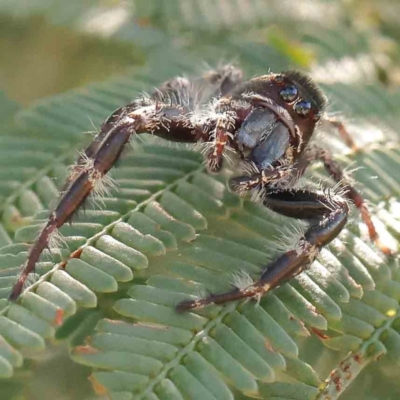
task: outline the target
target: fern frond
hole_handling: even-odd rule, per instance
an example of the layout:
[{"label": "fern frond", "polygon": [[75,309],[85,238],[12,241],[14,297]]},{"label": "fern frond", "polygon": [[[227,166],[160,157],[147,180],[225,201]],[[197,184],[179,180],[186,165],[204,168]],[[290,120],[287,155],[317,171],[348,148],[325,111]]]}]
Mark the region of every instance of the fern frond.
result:
[{"label": "fern frond", "polygon": [[[117,399],[231,399],[240,396],[266,398],[312,399],[325,396],[338,397],[363,369],[384,353],[397,358],[399,344],[398,313],[400,297],[400,278],[395,260],[386,260],[371,245],[355,214],[353,223],[321,255],[309,270],[264,298],[259,304],[238,302],[223,307],[213,306],[196,313],[176,314],[174,307],[181,300],[227,289],[238,275],[255,277],[278,250],[277,241],[286,219],[278,219],[262,206],[239,199],[227,191],[224,176],[209,176],[204,172],[200,155],[182,146],[167,146],[149,137],[143,143],[136,140],[112,175],[118,187],[104,197],[102,210],[91,202],[71,225],[60,229],[66,243],[44,253],[20,303],[10,305],[6,299],[37,232],[57,196],[77,152],[90,138],[80,133],[94,130],[111,111],[171,76],[197,70],[200,57],[182,57],[179,50],[166,48],[170,58],[180,54],[174,62],[151,56],[148,70],[136,71],[119,78],[44,100],[29,108],[16,113],[14,125],[0,136],[1,151],[0,192],[1,200],[0,251],[0,377],[9,378],[28,361],[39,359],[50,343],[68,341],[72,360],[91,369],[90,382],[96,392]],[[384,240],[396,245],[400,236],[398,199],[400,183],[396,173],[400,159],[400,145],[387,143],[387,137],[397,139],[399,93],[384,91],[379,84],[346,85],[326,83],[324,87],[334,101],[333,108],[343,110],[355,121],[368,117],[382,140],[361,153],[341,156],[341,163],[361,167],[352,174],[372,206],[376,223]],[[249,72],[264,73],[267,66],[279,69],[287,67],[288,57],[272,48],[260,43],[246,44],[235,38],[230,41],[229,53],[237,53]],[[326,351],[331,374],[319,364]],[[377,121],[392,129],[384,134],[375,126]],[[312,174],[313,179],[328,179],[317,168]],[[370,132],[354,123],[350,125],[352,132]],[[211,47],[198,52],[210,56],[219,50]],[[335,43],[338,47],[337,58],[349,51]]]}]

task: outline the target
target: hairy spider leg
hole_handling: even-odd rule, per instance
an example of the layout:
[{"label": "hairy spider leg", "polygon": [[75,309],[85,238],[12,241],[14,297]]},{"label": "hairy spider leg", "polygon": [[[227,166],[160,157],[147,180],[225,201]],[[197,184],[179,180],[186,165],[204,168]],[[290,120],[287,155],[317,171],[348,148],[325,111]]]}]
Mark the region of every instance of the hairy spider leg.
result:
[{"label": "hairy spider leg", "polygon": [[[42,251],[48,246],[50,235],[67,221],[81,205],[94,188],[95,180],[100,180],[116,162],[131,134],[135,132],[144,133],[153,133],[168,140],[193,143],[199,140],[209,141],[209,133],[191,124],[190,113],[194,101],[200,101],[196,97],[203,86],[211,85],[211,93],[216,96],[229,93],[242,79],[242,71],[232,66],[228,65],[218,69],[209,71],[197,81],[197,87],[193,87],[191,82],[184,78],[176,78],[165,83],[149,97],[144,97],[116,110],[103,124],[101,130],[81,155],[73,167],[61,191],[63,193],[56,210],[52,213],[31,249],[24,269],[12,290],[9,300],[16,300],[21,293],[28,276],[33,271]],[[114,148],[118,148],[118,153],[114,160],[103,173],[94,172],[94,165],[105,161],[101,161],[101,157],[107,157],[107,153],[111,153]],[[147,124],[139,118],[141,112],[148,112],[154,110],[154,119]],[[107,148],[105,152],[99,150],[110,145],[107,138],[111,136],[123,138],[122,142],[111,140],[111,147]],[[215,121],[210,121],[210,125],[215,125]]]},{"label": "hairy spider leg", "polygon": [[80,153],[78,158],[75,163],[70,169],[69,174],[63,186],[60,191],[62,194],[66,191],[70,184],[79,173],[85,168],[85,164],[89,158],[90,160],[98,149],[102,141],[105,137],[108,131],[102,129],[94,138],[87,148],[81,153]]},{"label": "hairy spider leg", "polygon": [[[198,122],[195,126],[194,130],[198,139],[207,143],[206,150],[210,149],[207,154],[207,161],[208,169],[213,172],[219,171],[222,166],[222,158],[226,145],[232,137],[231,131],[235,128],[235,121],[236,113],[228,109],[231,105],[229,100],[224,102],[223,106],[226,112],[218,110],[220,101],[215,106],[215,110],[202,116],[202,112],[199,113],[198,105],[209,103],[211,99],[229,95],[243,80],[243,72],[238,68],[232,65],[228,64],[215,69],[208,70],[195,80],[190,80],[184,77],[180,77],[174,78],[165,82],[152,94],[151,98],[175,105],[179,105],[187,107],[191,112],[199,118]],[[213,131],[210,127],[214,127]]]},{"label": "hairy spider leg", "polygon": [[212,134],[211,147],[207,156],[207,162],[208,170],[212,172],[218,172],[222,167],[223,157],[226,147],[233,138],[233,133],[235,129],[235,125],[237,114],[233,111],[220,112],[216,118],[216,123],[214,131]]},{"label": "hairy spider leg", "polygon": [[329,117],[325,117],[319,122],[324,123],[334,126],[332,127],[336,128],[341,138],[349,148],[356,152],[360,150],[349,133],[344,123],[341,121],[335,118]]},{"label": "hairy spider leg", "polygon": [[[81,205],[85,200],[93,189],[96,183],[109,169],[118,157],[124,145],[129,138],[133,128],[126,124],[122,124],[114,127],[105,137],[94,156],[86,166],[72,178],[71,182],[59,201],[57,207],[51,214],[45,226],[40,233],[29,253],[27,261],[24,268],[12,290],[8,300],[16,300],[22,292],[24,285],[29,274],[33,271],[42,251],[48,246],[50,236],[55,230],[63,225]],[[100,159],[105,156],[105,160]]]},{"label": "hairy spider leg", "polygon": [[220,96],[225,96],[231,93],[243,80],[243,74],[242,70],[232,65],[228,64],[218,68],[209,70],[200,78],[204,80],[208,83],[215,86],[219,89],[213,93],[213,97]]},{"label": "hairy spider leg", "polygon": [[[206,143],[208,169],[213,172],[219,171],[222,166],[222,159],[225,147],[233,136],[231,132],[235,129],[235,123],[236,113],[228,108],[232,106],[228,97],[223,100],[223,107],[225,111],[220,111],[220,102],[216,102],[215,109],[209,110],[212,113],[207,113],[203,116],[201,110],[199,114],[198,105],[205,104],[212,99],[222,96],[227,96],[238,84],[242,82],[243,74],[241,70],[229,64],[216,69],[209,70],[202,74],[198,79],[190,80],[184,77],[177,77],[163,83],[152,95],[152,99],[158,100],[175,105],[179,105],[187,107],[194,115],[198,117],[198,121],[194,129],[198,139]],[[213,131],[210,127],[214,127]]]},{"label": "hairy spider leg", "polygon": [[176,77],[165,82],[159,87],[155,91],[151,96],[152,99],[161,101],[167,104],[180,105],[184,105],[194,112],[199,105],[208,103],[212,99],[227,95],[233,91],[243,80],[243,72],[238,68],[232,65],[227,64],[215,69],[211,69],[204,72],[201,76],[196,79],[189,79],[185,77]]},{"label": "hairy spider leg", "polygon": [[383,253],[387,255],[392,255],[393,251],[382,243],[379,238],[379,236],[373,223],[369,209],[362,196],[346,178],[343,169],[333,158],[331,154],[328,150],[315,146],[311,146],[306,152],[304,156],[309,164],[314,161],[321,161],[323,164],[326,170],[332,177],[335,181],[341,184],[341,188],[345,194],[346,197],[349,198],[360,211],[362,219],[367,227],[370,239],[374,242]]},{"label": "hairy spider leg", "polygon": [[252,190],[258,190],[263,188],[269,185],[271,186],[275,183],[286,181],[287,179],[290,180],[293,176],[293,169],[282,164],[282,165],[277,164],[276,168],[272,166],[271,167],[258,171],[254,173],[249,176],[242,176],[231,178],[229,182],[229,185],[232,191],[237,193],[241,195],[245,194]]},{"label": "hairy spider leg", "polygon": [[63,186],[60,191],[62,194],[67,189],[73,179],[85,168],[85,164],[94,156],[106,135],[110,132],[115,124],[121,119],[128,109],[150,106],[155,103],[144,97],[143,99],[138,100],[133,103],[115,110],[103,123],[99,132],[95,136],[92,141],[83,152],[80,153],[78,158],[75,163],[71,168],[68,176]]},{"label": "hairy spider leg", "polygon": [[[126,144],[133,133],[153,133],[159,136],[181,141],[183,136],[187,142],[195,142],[192,129],[183,117],[182,110],[175,107],[160,105],[162,104],[153,104],[137,108],[137,103],[133,110],[127,106],[116,111],[106,122],[103,126],[103,131],[94,139],[103,138],[94,145],[89,145],[88,155],[81,159],[81,163],[71,175],[69,184],[61,197],[55,210],[51,213],[47,222],[30,250],[25,266],[11,292],[9,300],[16,301],[22,292],[28,276],[33,270],[42,252],[48,245],[50,236],[68,220],[82,204],[116,162],[120,156]],[[170,125],[174,125],[175,130],[168,130]]]},{"label": "hairy spider leg", "polygon": [[346,224],[349,210],[346,201],[338,195],[329,195],[323,192],[298,189],[289,189],[267,194],[264,200],[265,205],[280,214],[293,218],[306,220],[310,222],[309,228],[296,244],[294,249],[290,249],[277,258],[266,267],[257,281],[244,288],[236,288],[231,291],[220,294],[213,294],[203,299],[183,301],[177,305],[177,310],[181,312],[198,309],[210,304],[222,304],[235,300],[246,298],[254,298],[258,299],[266,293],[299,274],[311,264],[321,248],[331,242],[340,232]]}]

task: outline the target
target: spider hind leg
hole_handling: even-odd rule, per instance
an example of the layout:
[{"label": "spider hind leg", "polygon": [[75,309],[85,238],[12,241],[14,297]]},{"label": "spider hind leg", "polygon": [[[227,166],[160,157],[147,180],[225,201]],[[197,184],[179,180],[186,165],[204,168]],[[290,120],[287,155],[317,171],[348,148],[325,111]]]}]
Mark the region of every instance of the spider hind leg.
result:
[{"label": "spider hind leg", "polygon": [[316,192],[300,189],[288,189],[265,195],[264,204],[275,212],[288,217],[310,221],[310,226],[293,248],[282,254],[266,266],[259,279],[247,287],[243,288],[236,288],[231,291],[220,294],[214,294],[202,299],[183,301],[177,305],[177,310],[180,312],[198,309],[210,304],[220,304],[244,298],[254,298],[258,299],[266,293],[299,274],[311,264],[322,247],[328,244],[337,236],[346,224],[349,210],[346,201],[339,196],[329,195],[323,192]]}]

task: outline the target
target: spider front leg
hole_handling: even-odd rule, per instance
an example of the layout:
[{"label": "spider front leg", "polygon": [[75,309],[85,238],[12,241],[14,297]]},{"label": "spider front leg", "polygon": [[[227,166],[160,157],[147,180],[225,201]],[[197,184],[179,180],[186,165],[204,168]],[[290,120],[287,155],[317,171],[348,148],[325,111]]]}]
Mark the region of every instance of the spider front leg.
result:
[{"label": "spider front leg", "polygon": [[228,64],[218,68],[205,71],[200,77],[193,79],[189,79],[185,77],[176,77],[163,83],[151,96],[155,100],[161,101],[174,104],[187,104],[189,108],[194,109],[200,104],[204,104],[208,102],[213,98],[217,98],[228,95],[243,81],[243,72],[238,68],[232,65]]},{"label": "spider front leg", "polygon": [[310,224],[309,228],[296,244],[294,248],[280,255],[277,259],[266,266],[259,279],[249,286],[242,288],[236,288],[231,291],[220,294],[213,294],[203,299],[184,301],[178,304],[177,310],[181,312],[201,308],[210,304],[223,304],[230,301],[246,298],[259,298],[268,292],[297,275],[310,265],[321,248],[333,240],[340,232],[346,224],[349,210],[346,201],[338,195],[329,196],[322,192],[315,192],[299,189],[289,189],[267,194],[264,200],[264,204],[279,214],[298,219],[308,220]]},{"label": "spider front leg", "polygon": [[207,164],[209,172],[218,172],[222,167],[223,157],[224,153],[227,149],[227,146],[234,136],[235,124],[235,119],[237,118],[237,114],[234,111],[230,110],[229,111],[223,112],[217,115],[216,119],[215,130],[211,133],[211,137],[209,140],[210,145],[210,149],[207,155]]},{"label": "spider front leg", "polygon": [[346,197],[349,198],[360,211],[362,219],[367,226],[370,239],[374,242],[383,253],[387,255],[393,255],[393,251],[382,243],[379,238],[379,236],[372,220],[370,212],[362,196],[348,180],[347,180],[342,167],[333,159],[331,153],[327,150],[316,146],[312,146],[306,151],[304,156],[307,164],[316,161],[321,161],[323,164],[326,170],[336,182],[340,183]]},{"label": "spider front leg", "polygon": [[121,107],[116,110],[103,122],[100,130],[93,139],[91,143],[88,145],[84,151],[80,152],[79,156],[75,163],[71,168],[68,176],[60,192],[64,193],[70,184],[79,174],[85,167],[85,165],[95,154],[98,150],[103,140],[117,122],[123,118],[128,109],[137,109],[139,108],[153,105],[155,103],[149,98],[143,98],[123,107]]},{"label": "spider front leg", "polygon": [[214,96],[225,96],[232,92],[243,80],[243,74],[242,70],[232,65],[228,64],[221,67],[207,71],[207,72],[200,78],[209,84],[215,85],[213,86],[216,87],[215,91]]},{"label": "spider front leg", "polygon": [[43,250],[48,246],[51,235],[67,221],[68,221],[91,193],[105,184],[105,176],[119,158],[126,144],[134,133],[153,133],[159,136],[175,141],[193,142],[197,140],[192,131],[190,120],[186,117],[187,111],[177,106],[165,105],[148,99],[137,101],[125,107],[120,108],[109,117],[103,125],[101,130],[92,143],[79,158],[77,164],[73,168],[68,179],[63,192],[55,209],[50,215],[48,221],[40,232],[28,255],[26,264],[11,292],[9,300],[15,301],[21,293],[28,276],[32,272]]}]

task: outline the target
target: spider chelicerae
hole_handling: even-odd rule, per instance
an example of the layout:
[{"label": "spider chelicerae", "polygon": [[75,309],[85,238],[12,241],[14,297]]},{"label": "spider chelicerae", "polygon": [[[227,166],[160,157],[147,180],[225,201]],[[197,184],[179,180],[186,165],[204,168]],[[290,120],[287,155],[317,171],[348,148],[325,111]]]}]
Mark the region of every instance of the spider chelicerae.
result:
[{"label": "spider chelicerae", "polygon": [[[285,252],[267,265],[257,281],[221,294],[212,294],[204,298],[181,302],[177,307],[178,312],[200,308],[211,303],[220,304],[242,298],[257,298],[300,273],[313,261],[321,248],[333,240],[348,222],[349,200],[361,211],[362,218],[368,228],[370,238],[386,255],[392,252],[380,242],[364,199],[346,178],[342,169],[333,159],[330,152],[309,141],[317,127],[324,120],[336,127],[340,135],[347,145],[356,148],[342,122],[324,117],[324,112],[327,101],[325,95],[308,76],[296,71],[288,71],[277,74],[267,74],[244,82],[241,70],[231,65],[226,65],[192,79],[178,77],[166,82],[150,96],[144,96],[118,109],[103,123],[101,130],[72,167],[57,205],[31,248],[24,268],[10,295],[10,300],[16,300],[22,292],[27,279],[54,232],[70,219],[118,160],[125,146],[134,134],[150,133],[173,142],[200,143],[209,172],[219,172],[228,153],[236,153],[236,164],[246,165],[246,173],[230,180],[229,185],[232,190],[241,194],[256,190],[263,205],[279,214],[308,222],[308,228],[293,249]],[[320,160],[334,180],[340,183],[341,191],[314,190],[295,187],[297,182],[310,164]]]}]

